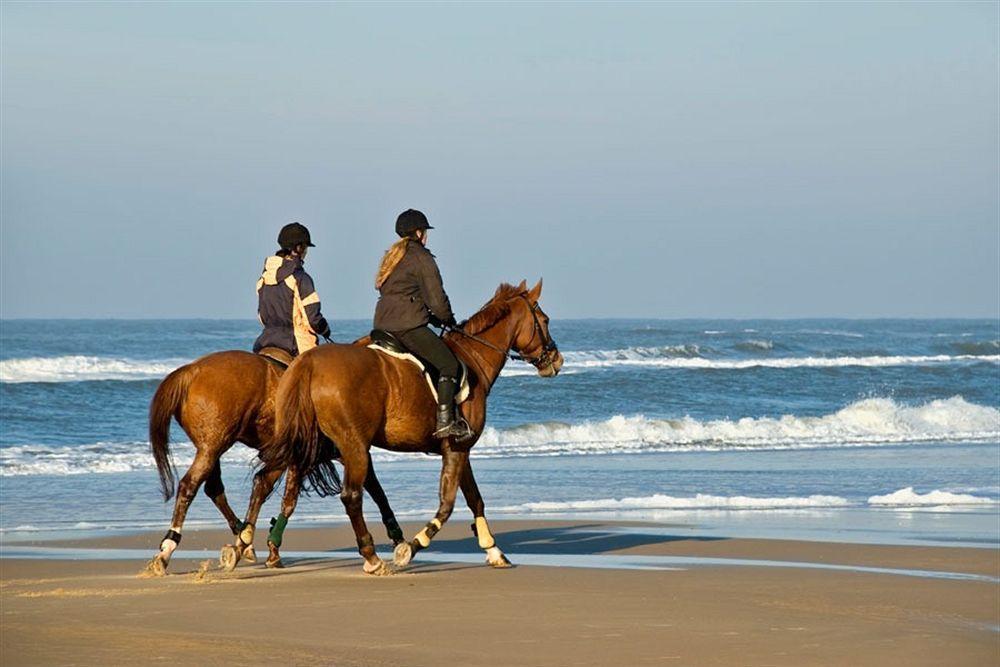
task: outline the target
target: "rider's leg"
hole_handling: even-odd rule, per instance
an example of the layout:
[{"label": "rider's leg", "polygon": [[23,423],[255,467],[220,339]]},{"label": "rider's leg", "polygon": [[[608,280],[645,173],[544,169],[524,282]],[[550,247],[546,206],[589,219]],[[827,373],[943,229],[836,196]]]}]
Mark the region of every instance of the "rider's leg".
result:
[{"label": "rider's leg", "polygon": [[456,428],[454,399],[459,368],[459,362],[451,350],[440,337],[436,335],[427,327],[420,327],[403,333],[398,336],[405,346],[434,366],[439,373],[439,378],[437,386],[438,398],[437,418],[435,436],[440,437],[465,435],[464,430]]}]

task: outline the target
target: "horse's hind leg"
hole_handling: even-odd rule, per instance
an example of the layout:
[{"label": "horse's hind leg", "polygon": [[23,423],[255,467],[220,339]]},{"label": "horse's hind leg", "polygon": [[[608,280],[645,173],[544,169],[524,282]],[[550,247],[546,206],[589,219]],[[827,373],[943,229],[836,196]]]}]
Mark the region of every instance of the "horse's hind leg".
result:
[{"label": "horse's hind leg", "polygon": [[212,448],[199,449],[189,469],[179,483],[171,527],[160,544],[160,551],[149,564],[149,570],[158,575],[165,574],[170,558],[180,542],[183,523],[191,502],[197,493],[199,487],[211,473],[218,460],[218,449]]},{"label": "horse's hind leg", "polygon": [[274,486],[282,474],[281,470],[275,471],[260,471],[254,477],[253,487],[250,501],[244,521],[239,522],[238,530],[233,530],[236,535],[235,545],[225,545],[220,552],[220,566],[227,571],[232,571],[243,557],[250,562],[256,562],[256,556],[253,546],[256,522],[261,508],[263,504],[272,491]]},{"label": "horse's hind leg", "polygon": [[368,461],[368,472],[365,479],[364,488],[379,508],[382,520],[390,540],[395,546],[403,542],[405,538],[383,489],[376,475],[369,450]]},{"label": "horse's hind leg", "polygon": [[213,502],[225,518],[230,528],[234,535],[238,534],[242,524],[235,513],[231,508],[225,494],[225,488],[222,479],[220,462],[217,461],[205,481],[204,492]]},{"label": "horse's hind leg", "polygon": [[359,552],[365,560],[364,571],[369,574],[380,575],[389,574],[390,570],[376,553],[373,539],[367,527],[362,510],[363,495],[362,486],[368,475],[368,465],[369,457],[365,446],[361,445],[357,456],[343,456],[344,476],[341,498],[351,522],[356,536]]},{"label": "horse's hind leg", "polygon": [[485,517],[485,505],[473,474],[470,461],[466,460],[461,476],[460,485],[468,505],[474,516],[474,522],[472,526],[472,531],[477,538],[479,546],[486,551],[487,562],[491,567],[502,568],[510,567],[510,562],[497,545]]},{"label": "horse's hind leg", "polygon": [[280,512],[277,517],[272,517],[267,541],[269,552],[269,556],[265,565],[272,568],[279,568],[283,567],[279,550],[283,540],[283,532],[296,507],[301,487],[301,479],[297,468],[293,466],[287,470],[284,493]]},{"label": "horse's hind leg", "polygon": [[412,541],[399,544],[396,548],[394,554],[394,561],[397,566],[403,566],[409,563],[414,555],[421,550],[428,547],[431,541],[450,516],[453,510],[457,490],[463,470],[468,460],[468,451],[458,451],[453,449],[450,439],[442,442],[442,468],[439,491],[439,508],[436,515],[415,537]]}]

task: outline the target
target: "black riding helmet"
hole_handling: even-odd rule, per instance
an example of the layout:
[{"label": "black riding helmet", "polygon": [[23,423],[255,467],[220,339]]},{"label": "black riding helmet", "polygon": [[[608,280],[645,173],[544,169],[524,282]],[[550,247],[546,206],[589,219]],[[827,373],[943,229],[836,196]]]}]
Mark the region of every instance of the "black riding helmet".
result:
[{"label": "black riding helmet", "polygon": [[309,230],[303,225],[297,222],[293,222],[284,226],[279,233],[277,241],[280,247],[284,250],[292,250],[298,245],[304,245],[308,247],[315,247],[311,240]]},{"label": "black riding helmet", "polygon": [[408,209],[398,216],[396,223],[395,230],[398,236],[403,237],[409,236],[415,231],[419,230],[434,229],[429,224],[425,215],[420,211],[413,209]]}]

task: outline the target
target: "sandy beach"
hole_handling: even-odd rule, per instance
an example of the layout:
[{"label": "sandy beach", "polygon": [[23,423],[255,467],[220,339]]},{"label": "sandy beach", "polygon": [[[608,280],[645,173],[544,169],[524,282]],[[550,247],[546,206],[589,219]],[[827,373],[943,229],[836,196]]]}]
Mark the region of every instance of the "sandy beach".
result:
[{"label": "sandy beach", "polygon": [[[217,549],[228,537],[222,530],[186,533],[182,553],[201,557],[173,559],[168,577],[141,578],[142,560],[51,560],[3,557],[0,562],[3,629],[0,650],[3,665],[144,663],[221,664],[441,665],[884,665],[890,661],[911,665],[989,665],[1000,660],[1000,554],[994,549],[862,545],[791,541],[671,537],[669,526],[571,521],[495,521],[497,540],[517,566],[503,572],[486,568],[464,522],[456,518],[412,565],[389,578],[363,576],[359,559],[321,552],[352,549],[353,537],[347,526],[288,530],[284,550],[289,567],[280,571],[244,563],[230,575],[217,570]],[[151,555],[160,535],[148,534],[37,544],[69,549],[63,556],[92,554],[78,549],[144,549]],[[6,556],[31,544],[5,545]]]}]

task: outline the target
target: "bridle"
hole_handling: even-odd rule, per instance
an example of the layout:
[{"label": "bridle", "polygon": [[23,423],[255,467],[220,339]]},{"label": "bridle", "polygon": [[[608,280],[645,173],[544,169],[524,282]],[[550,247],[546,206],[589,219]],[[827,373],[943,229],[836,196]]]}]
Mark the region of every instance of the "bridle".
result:
[{"label": "bridle", "polygon": [[449,330],[479,343],[500,353],[512,361],[525,361],[540,370],[554,365],[558,352],[557,343],[543,330],[538,317],[538,303],[532,304],[523,293],[519,295],[528,306],[533,319],[533,331],[532,336],[525,347],[529,347],[536,337],[540,337],[542,341],[537,355],[530,357],[520,353],[512,353],[508,350],[504,350],[488,341],[469,333],[457,327],[448,327]]}]

